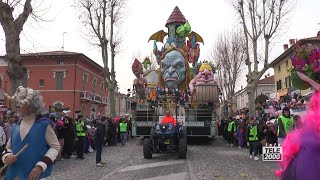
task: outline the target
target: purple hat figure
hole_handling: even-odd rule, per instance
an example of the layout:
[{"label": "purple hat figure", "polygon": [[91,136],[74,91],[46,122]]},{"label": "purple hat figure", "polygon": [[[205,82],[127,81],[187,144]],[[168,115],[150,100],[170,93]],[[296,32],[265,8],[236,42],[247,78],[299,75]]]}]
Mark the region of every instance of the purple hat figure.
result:
[{"label": "purple hat figure", "polygon": [[292,69],[291,74],[294,76],[293,81],[294,86],[300,89],[304,89],[312,87],[316,90],[310,100],[306,115],[302,116],[303,122],[302,127],[289,133],[282,145],[283,149],[283,161],[280,162],[280,170],[275,170],[275,175],[279,177],[283,180],[314,179],[319,179],[320,175],[320,98],[320,73],[319,69],[320,57],[320,49],[316,48],[312,48],[309,46],[300,46],[297,43],[297,49],[296,53],[292,58],[292,64],[294,68]]}]

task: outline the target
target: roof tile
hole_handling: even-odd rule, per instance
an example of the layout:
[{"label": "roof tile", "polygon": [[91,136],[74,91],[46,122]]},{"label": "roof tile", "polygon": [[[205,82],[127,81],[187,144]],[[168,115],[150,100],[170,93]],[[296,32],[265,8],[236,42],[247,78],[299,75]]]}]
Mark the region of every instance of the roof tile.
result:
[{"label": "roof tile", "polygon": [[182,13],[178,7],[179,6],[176,6],[170,16],[168,20],[167,21],[165,26],[168,27],[166,26],[172,23],[186,23],[186,21],[187,21]]},{"label": "roof tile", "polygon": [[78,55],[82,53],[73,52],[65,51],[50,51],[48,52],[43,52],[31,53],[21,54],[21,56],[55,56],[70,55]]},{"label": "roof tile", "polygon": [[257,84],[274,84],[275,83],[274,76],[274,75],[267,77],[263,79],[259,80]]}]

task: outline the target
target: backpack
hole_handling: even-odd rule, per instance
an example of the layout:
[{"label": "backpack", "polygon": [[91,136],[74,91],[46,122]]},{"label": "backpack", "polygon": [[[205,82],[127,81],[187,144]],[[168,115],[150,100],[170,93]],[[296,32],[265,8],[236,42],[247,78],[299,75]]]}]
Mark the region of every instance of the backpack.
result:
[{"label": "backpack", "polygon": [[2,127],[0,125],[0,146],[2,146],[6,144],[6,136],[4,131]]}]

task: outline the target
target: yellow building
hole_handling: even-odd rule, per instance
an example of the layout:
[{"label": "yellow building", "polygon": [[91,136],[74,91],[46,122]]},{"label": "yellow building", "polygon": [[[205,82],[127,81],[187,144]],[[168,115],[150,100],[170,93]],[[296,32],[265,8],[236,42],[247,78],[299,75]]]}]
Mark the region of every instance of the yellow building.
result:
[{"label": "yellow building", "polygon": [[[316,37],[306,38],[298,40],[292,39],[289,40],[290,48],[288,44],[283,44],[284,52],[272,62],[268,65],[274,69],[275,87],[276,96],[276,100],[279,100],[281,96],[288,94],[290,95],[293,91],[298,90],[292,86],[291,79],[290,71],[292,68],[291,61],[290,57],[293,55],[295,47],[296,42],[298,42],[302,45],[308,44],[319,45],[320,48],[320,31],[319,31]],[[305,90],[299,92],[303,96],[308,94],[313,89],[309,89]]]}]

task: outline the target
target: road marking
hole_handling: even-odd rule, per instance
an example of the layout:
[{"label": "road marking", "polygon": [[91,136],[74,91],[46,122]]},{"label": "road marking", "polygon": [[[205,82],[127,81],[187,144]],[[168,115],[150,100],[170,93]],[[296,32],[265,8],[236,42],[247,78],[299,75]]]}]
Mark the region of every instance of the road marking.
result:
[{"label": "road marking", "polygon": [[144,169],[148,168],[152,168],[156,167],[172,165],[184,163],[187,161],[184,160],[177,160],[173,161],[166,161],[154,163],[151,163],[139,165],[130,166],[126,167],[119,171],[120,172],[131,171]]},{"label": "road marking", "polygon": [[164,176],[160,176],[152,178],[144,179],[142,180],[173,180],[171,179],[178,180],[187,180],[188,178],[188,173],[186,172],[182,172],[184,173],[180,173],[172,174]]},{"label": "road marking", "polygon": [[109,177],[116,173],[120,171],[119,170],[130,164],[132,161],[128,161],[128,162],[119,167],[108,174],[101,178],[99,179],[102,180],[107,180],[111,178]]}]

